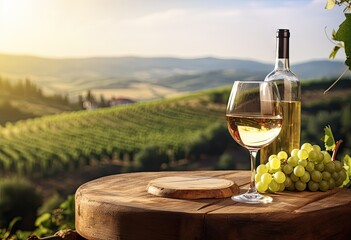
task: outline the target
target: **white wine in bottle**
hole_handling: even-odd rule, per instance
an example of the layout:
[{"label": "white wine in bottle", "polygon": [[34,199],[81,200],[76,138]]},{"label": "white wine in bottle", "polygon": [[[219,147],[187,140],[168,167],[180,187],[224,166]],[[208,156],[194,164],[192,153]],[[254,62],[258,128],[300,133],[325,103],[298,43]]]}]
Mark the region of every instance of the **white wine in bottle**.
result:
[{"label": "white wine in bottle", "polygon": [[265,164],[268,160],[268,157],[273,154],[276,154],[280,151],[284,150],[289,154],[293,148],[300,148],[301,117],[301,87],[300,82],[295,74],[290,70],[289,59],[289,43],[290,33],[288,29],[278,29],[276,37],[276,58],[274,70],[266,76],[265,81],[274,81],[278,86],[283,108],[283,120],[281,132],[275,140],[269,145],[261,149],[260,156],[260,162]]}]

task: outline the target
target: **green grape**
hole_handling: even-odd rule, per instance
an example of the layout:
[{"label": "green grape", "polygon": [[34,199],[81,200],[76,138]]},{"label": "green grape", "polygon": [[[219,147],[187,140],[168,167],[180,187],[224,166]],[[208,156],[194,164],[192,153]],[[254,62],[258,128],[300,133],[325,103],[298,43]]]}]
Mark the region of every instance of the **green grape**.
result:
[{"label": "green grape", "polygon": [[293,171],[296,176],[299,177],[303,176],[305,172],[305,168],[302,166],[299,165],[295,167]]},{"label": "green grape", "polygon": [[343,168],[343,164],[339,161],[335,160],[334,163],[335,167],[335,171],[338,172],[342,170]]},{"label": "green grape", "polygon": [[320,182],[319,183],[319,190],[322,191],[327,191],[329,189],[329,185],[327,181],[323,180]]},{"label": "green grape", "polygon": [[300,165],[304,167],[306,167],[308,162],[307,161],[306,159],[301,159],[298,161],[298,165]]},{"label": "green grape", "polygon": [[339,179],[335,181],[335,186],[340,187],[343,183],[344,182],[341,178],[340,176]]},{"label": "green grape", "polygon": [[309,190],[313,192],[318,190],[319,188],[319,184],[318,183],[313,181],[309,181],[308,184],[308,186]]},{"label": "green grape", "polygon": [[313,144],[312,149],[317,152],[321,152],[321,147],[318,145],[314,145]]},{"label": "green grape", "polygon": [[322,174],[321,172],[317,170],[313,170],[311,173],[311,179],[315,182],[320,182],[322,179]]},{"label": "green grape", "polygon": [[281,170],[280,166],[279,168],[276,169],[272,169],[268,172],[272,174],[276,172]]},{"label": "green grape", "polygon": [[265,164],[261,164],[257,167],[257,171],[255,172],[262,174],[269,172],[268,171],[268,170]]},{"label": "green grape", "polygon": [[261,178],[261,182],[267,185],[268,187],[268,185],[272,180],[272,175],[268,173],[263,173],[265,174],[262,174]]},{"label": "green grape", "polygon": [[322,173],[322,179],[327,181],[331,178],[331,174],[329,172],[325,171],[323,172]]},{"label": "green grape", "polygon": [[331,161],[325,164],[325,170],[331,173],[335,172],[335,166],[334,161]]},{"label": "green grape", "polygon": [[340,177],[342,181],[345,181],[347,177],[346,171],[343,169],[342,170],[338,172]]},{"label": "green grape", "polygon": [[317,162],[323,162],[324,158],[324,156],[322,152],[319,152],[318,155]]},{"label": "green grape", "polygon": [[276,171],[278,172],[274,173],[273,178],[278,184],[279,182],[279,184],[284,182],[286,178],[285,174],[281,171]]},{"label": "green grape", "polygon": [[314,169],[315,168],[315,164],[313,162],[309,162],[308,160],[306,167],[304,168],[309,172],[311,173]]},{"label": "green grape", "polygon": [[282,184],[278,184],[280,185],[279,192],[283,192],[285,189],[285,184],[284,183],[280,183]]},{"label": "green grape", "polygon": [[297,182],[299,180],[299,176],[298,178],[294,173],[291,173],[290,178],[293,182]]},{"label": "green grape", "polygon": [[267,191],[268,187],[268,185],[260,181],[258,182],[256,182],[256,188],[258,192],[263,193]]},{"label": "green grape", "polygon": [[286,177],[285,181],[284,182],[285,187],[289,187],[292,183],[293,185],[293,183],[290,177]]},{"label": "green grape", "polygon": [[318,160],[318,152],[313,150],[311,150],[308,155],[308,157],[309,161],[313,161],[314,162]]},{"label": "green grape", "polygon": [[255,176],[255,182],[256,182],[260,181],[262,174],[258,173],[256,173]]},{"label": "green grape", "polygon": [[329,153],[326,151],[322,151],[323,157],[324,155],[323,163],[325,164],[331,161],[331,157]]},{"label": "green grape", "polygon": [[277,158],[277,155],[273,154],[269,156],[268,161],[270,161],[274,159],[275,158]]},{"label": "green grape", "polygon": [[295,187],[295,183],[294,182],[289,186],[285,188],[290,191],[294,191],[296,188]]},{"label": "green grape", "polygon": [[305,143],[301,146],[301,150],[306,150],[308,152],[312,150],[312,145],[309,143]]},{"label": "green grape", "polygon": [[284,160],[288,158],[288,154],[284,151],[280,151],[277,155],[280,160]]},{"label": "green grape", "polygon": [[304,191],[306,188],[306,183],[299,180],[299,182],[298,180],[295,184],[295,188],[299,191]]},{"label": "green grape", "polygon": [[323,163],[319,163],[315,165],[315,169],[321,172],[324,171],[325,167]]},{"label": "green grape", "polygon": [[268,161],[265,165],[268,171],[272,170],[271,169],[270,164]]},{"label": "green grape", "polygon": [[269,161],[271,169],[279,169],[281,165],[280,159],[277,157],[274,158]]},{"label": "green grape", "polygon": [[300,177],[300,180],[305,183],[309,182],[310,180],[310,173],[306,171],[305,171],[304,175]]},{"label": "green grape", "polygon": [[283,169],[282,169],[285,174],[288,175],[292,173],[293,171],[293,167],[291,165],[287,164],[286,163],[283,167]]},{"label": "green grape", "polygon": [[328,181],[329,187],[329,189],[334,189],[336,185],[336,183],[334,179],[332,178],[331,177]]},{"label": "green grape", "polygon": [[331,175],[334,180],[337,181],[340,177],[340,176],[338,172],[333,172]]},{"label": "green grape", "polygon": [[301,159],[307,159],[308,157],[308,151],[304,149],[300,149],[302,150],[299,150],[298,154],[298,158]]},{"label": "green grape", "polygon": [[298,155],[298,153],[299,149],[293,149],[291,152],[291,156],[293,157],[297,157]]},{"label": "green grape", "polygon": [[281,185],[274,180],[272,180],[268,186],[268,190],[273,193],[277,192],[278,190],[279,192],[280,186]]},{"label": "green grape", "polygon": [[287,162],[290,166],[294,167],[298,165],[298,160],[299,160],[297,156],[291,156],[293,157],[289,157],[287,160]]}]

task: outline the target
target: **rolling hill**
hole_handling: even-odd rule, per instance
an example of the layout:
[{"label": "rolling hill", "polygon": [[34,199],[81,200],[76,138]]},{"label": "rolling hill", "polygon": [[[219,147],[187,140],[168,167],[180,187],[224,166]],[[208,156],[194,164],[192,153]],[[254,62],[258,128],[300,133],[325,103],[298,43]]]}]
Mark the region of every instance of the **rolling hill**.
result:
[{"label": "rolling hill", "polygon": [[[26,56],[5,55],[0,56],[0,75],[11,79],[28,78],[49,92],[58,93],[68,93],[72,99],[76,100],[77,96],[88,90],[92,90],[100,94],[128,97],[137,100],[146,100],[167,97],[183,93],[229,85],[240,79],[260,79],[273,69],[273,64],[262,63],[255,61],[238,59],[200,58],[188,59],[160,57],[151,58],[135,57],[109,57],[77,59],[54,59]],[[344,71],[344,65],[341,61],[314,61],[296,64],[292,66],[292,70],[302,79],[311,79],[337,77]]]},{"label": "rolling hill", "polygon": [[[174,160],[180,160],[189,151],[185,150],[194,142],[207,140],[204,134],[207,128],[217,123],[223,126],[225,122],[224,111],[224,104],[215,104],[209,98],[215,91],[193,94],[185,97],[154,101],[91,111],[80,111],[49,116],[18,122],[0,129],[0,173],[5,174],[15,173],[31,176],[48,176],[65,171],[75,169],[91,164],[94,160],[103,161],[104,157],[110,159],[118,158],[123,160],[126,156],[131,160],[135,154],[148,148],[157,148],[157,152],[166,154]],[[157,165],[155,169],[159,169],[161,165]],[[225,89],[218,92],[229,91]]]},{"label": "rolling hill", "polygon": [[[0,173],[20,173],[28,175],[44,174],[48,175],[67,170],[76,169],[82,166],[91,164],[92,159],[102,161],[105,155],[109,160],[115,158],[124,159],[127,155],[130,161],[139,152],[149,148],[156,148],[153,159],[161,158],[159,154],[166,154],[171,160],[179,160],[197,151],[203,153],[213,148],[219,143],[225,147],[223,140],[229,135],[225,127],[225,107],[231,87],[225,87],[192,93],[182,97],[171,98],[88,111],[79,111],[48,116],[22,121],[0,128]],[[330,82],[326,84],[322,81],[305,81],[303,85],[302,95],[304,116],[308,115],[318,104],[322,103],[322,110],[329,107],[331,103],[335,105],[332,109],[342,108],[337,103],[347,102],[351,92],[351,81],[343,81],[329,94],[323,96],[323,90]],[[215,131],[221,134],[224,126],[224,134],[208,145]],[[222,128],[214,128],[222,125]]]}]

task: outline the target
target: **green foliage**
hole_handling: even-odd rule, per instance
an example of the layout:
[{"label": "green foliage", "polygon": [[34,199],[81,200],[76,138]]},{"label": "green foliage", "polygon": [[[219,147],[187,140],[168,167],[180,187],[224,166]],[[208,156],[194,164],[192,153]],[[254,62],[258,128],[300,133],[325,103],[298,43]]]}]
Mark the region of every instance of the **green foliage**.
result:
[{"label": "green foliage", "polygon": [[224,123],[218,122],[208,126],[204,131],[191,141],[187,145],[185,149],[187,157],[193,160],[198,160],[201,156],[203,154],[215,155],[220,154],[226,149],[227,145],[233,141],[231,137],[228,132],[227,128],[225,127]]},{"label": "green foliage", "polygon": [[[345,63],[348,68],[348,70],[351,70],[351,14],[349,13],[345,13],[345,20],[339,25],[339,29],[337,31],[333,30],[332,34],[332,38],[335,42],[335,45],[332,51],[329,56],[329,58],[334,59],[339,49],[344,48],[346,57]],[[351,0],[327,0],[327,4],[326,4],[325,8],[329,10],[333,8],[334,8],[335,4],[340,6],[342,5],[346,6],[344,10],[344,12],[346,12],[351,11]],[[326,91],[327,91],[337,83],[344,75],[347,71],[347,68],[341,75]]]},{"label": "green foliage", "polygon": [[0,120],[0,124],[4,124],[7,122],[14,122],[23,119],[25,119],[37,117],[35,114],[24,111],[20,108],[13,106],[10,101],[6,100],[0,103],[0,113],[1,115]]},{"label": "green foliage", "polygon": [[42,202],[42,196],[31,182],[26,179],[20,178],[6,178],[0,180],[0,227],[2,228],[8,226],[12,219],[16,217],[20,217],[21,219],[16,225],[17,228],[28,230],[32,229],[34,225],[34,221],[36,217],[37,211]]},{"label": "green foliage", "polygon": [[219,103],[226,104],[229,98],[230,93],[230,89],[228,88],[224,89],[221,89],[217,91],[216,90],[214,91],[212,90],[209,94],[209,95],[211,102],[215,103]]},{"label": "green foliage", "polygon": [[323,140],[325,145],[325,149],[328,151],[333,151],[333,150],[335,147],[335,141],[333,135],[332,130],[330,126],[326,126],[324,129],[325,134]]},{"label": "green foliage", "polygon": [[230,170],[235,168],[234,154],[228,152],[224,152],[220,157],[218,163],[216,167],[216,169],[221,170]]},{"label": "green foliage", "polygon": [[59,113],[65,111],[71,111],[75,109],[74,105],[69,103],[67,96],[62,96],[58,94],[51,96],[43,94],[42,89],[38,87],[28,79],[23,80],[5,79],[0,77],[0,124],[4,125],[8,122],[15,122],[23,119],[27,119],[41,116],[43,115]]},{"label": "green foliage", "polygon": [[213,155],[221,154],[226,148],[228,144],[229,143],[233,141],[232,137],[231,137],[225,124],[219,123],[220,122],[210,125],[204,132],[204,138],[207,142],[210,148],[204,149],[203,148],[203,152],[207,154],[215,154]]},{"label": "green foliage", "polygon": [[184,152],[185,146],[194,141],[208,126],[218,122],[224,123],[224,106],[208,102],[208,105],[201,105],[199,99],[208,97],[207,93],[203,94],[198,93],[187,97],[155,101],[88,111],[81,111],[22,121],[12,124],[7,124],[5,128],[0,128],[0,172],[28,175],[33,177],[50,176],[65,171],[76,169],[90,163],[92,159],[101,160],[103,155],[110,159],[114,156],[123,156],[127,154],[131,157],[148,146],[156,146],[168,153],[177,149],[177,153]]},{"label": "green foliage", "polygon": [[156,146],[152,146],[141,150],[135,156],[134,162],[134,166],[136,171],[157,171],[161,170],[162,163],[163,164],[167,164],[169,161],[169,157],[166,152],[162,151],[163,150]]},{"label": "green foliage", "polygon": [[[338,139],[342,139],[344,140],[342,149],[338,152],[342,154],[346,154],[351,148],[351,122],[350,120],[351,112],[350,95],[344,94],[344,97],[338,96],[334,98],[324,98],[323,100],[315,101],[311,103],[306,103],[302,105],[302,111],[301,138],[302,142],[310,142],[321,143],[320,134],[323,130],[323,126],[330,125],[334,132],[334,136],[338,136]],[[341,82],[340,85],[344,84],[346,82]],[[322,140],[324,142],[324,136]]]},{"label": "green foliage", "polygon": [[223,123],[214,123],[208,127],[198,135],[186,144],[185,148],[171,149],[163,149],[158,146],[150,146],[143,149],[136,154],[134,160],[134,164],[135,170],[140,171],[158,171],[163,169],[167,169],[168,165],[171,160],[178,160],[186,157],[190,160],[199,160],[203,154],[220,154],[224,151],[228,144],[233,142],[233,141],[229,134],[227,129]]},{"label": "green foliage", "polygon": [[344,167],[347,172],[347,176],[348,176],[345,181],[344,180],[343,186],[345,186],[349,187],[351,183],[351,157],[349,155],[345,155],[343,159]]},{"label": "green foliage", "polygon": [[345,20],[339,27],[339,30],[337,31],[335,35],[334,40],[339,41],[344,43],[346,58],[345,64],[349,67],[349,70],[351,70],[351,14],[345,14],[346,19]]},{"label": "green foliage", "polygon": [[[334,139],[334,136],[332,130],[330,126],[326,126],[324,129],[325,133],[325,135],[323,138],[324,143],[327,151],[331,151],[333,152],[333,156],[332,159],[335,160],[337,160],[333,157],[335,157],[337,151],[339,150],[337,144]],[[342,184],[341,187],[346,187],[350,186],[351,170],[351,159],[349,155],[347,153],[342,159],[344,166],[343,166],[346,171],[346,174],[347,176],[345,180]]]},{"label": "green foliage", "polygon": [[75,202],[74,195],[69,195],[64,202],[60,204],[59,208],[56,209],[49,213],[45,213],[41,215],[36,219],[35,224],[36,228],[34,234],[40,237],[51,235],[60,230],[73,229],[75,228],[74,222],[75,210]]},{"label": "green foliage", "polygon": [[8,228],[6,228],[0,229],[0,237],[1,239],[12,240],[24,240],[29,238],[31,234],[31,232],[29,231],[24,231],[20,230],[14,231],[14,227],[17,222],[21,221],[21,219],[20,217],[16,217],[10,222]]},{"label": "green foliage", "polygon": [[[309,91],[320,90],[322,90],[321,91],[325,89],[329,86],[336,80],[334,79],[320,79],[316,80],[312,80],[302,81],[302,95]],[[350,81],[343,81],[336,85],[334,87],[335,90],[340,90],[351,89],[351,79],[349,78]]]},{"label": "green foliage", "polygon": [[47,199],[44,203],[38,210],[38,214],[40,215],[48,212],[52,212],[53,210],[58,208],[59,206],[64,200],[58,193],[54,193],[48,200]]},{"label": "green foliage", "polygon": [[21,218],[19,217],[14,218],[9,224],[7,228],[0,229],[0,239],[13,240],[24,240],[29,239],[30,235],[34,235],[38,237],[45,237],[54,235],[58,231],[62,230],[75,229],[74,221],[75,211],[74,199],[74,195],[69,195],[65,201],[61,203],[59,207],[49,212],[44,213],[37,217],[35,221],[35,227],[34,231],[15,230],[15,226],[21,221]]}]

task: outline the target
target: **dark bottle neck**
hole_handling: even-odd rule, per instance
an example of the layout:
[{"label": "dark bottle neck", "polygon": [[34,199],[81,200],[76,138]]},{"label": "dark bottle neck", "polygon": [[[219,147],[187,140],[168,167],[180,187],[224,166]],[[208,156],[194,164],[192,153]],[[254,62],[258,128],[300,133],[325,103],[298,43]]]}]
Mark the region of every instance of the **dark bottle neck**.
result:
[{"label": "dark bottle neck", "polygon": [[276,45],[276,55],[275,70],[280,71],[288,71],[290,70],[289,55],[289,36],[285,36],[279,35],[277,36]]}]

